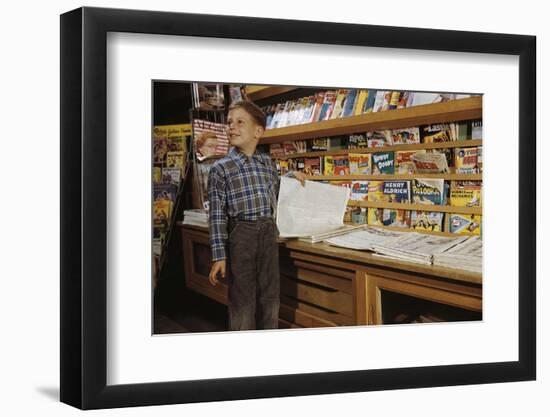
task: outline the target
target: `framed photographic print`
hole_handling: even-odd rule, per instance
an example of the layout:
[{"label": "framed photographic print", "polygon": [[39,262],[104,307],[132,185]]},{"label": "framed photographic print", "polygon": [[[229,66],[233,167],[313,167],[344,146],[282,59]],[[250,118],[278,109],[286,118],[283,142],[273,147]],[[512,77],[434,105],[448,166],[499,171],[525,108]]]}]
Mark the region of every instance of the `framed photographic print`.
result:
[{"label": "framed photographic print", "polygon": [[503,382],[535,379],[535,213],[535,38],[528,36],[242,17],[94,8],[82,8],[61,15],[61,401],[85,409]]}]

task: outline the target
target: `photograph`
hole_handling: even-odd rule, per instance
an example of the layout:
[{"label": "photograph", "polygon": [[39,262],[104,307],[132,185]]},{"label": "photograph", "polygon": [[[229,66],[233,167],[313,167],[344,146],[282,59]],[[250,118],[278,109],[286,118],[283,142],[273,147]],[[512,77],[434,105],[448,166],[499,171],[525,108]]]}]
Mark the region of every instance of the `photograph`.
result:
[{"label": "photograph", "polygon": [[394,91],[388,89],[265,85],[153,80],[152,173],[152,238],[154,334],[312,328],[323,327],[481,321],[484,317],[482,292],[483,94],[477,93]]}]

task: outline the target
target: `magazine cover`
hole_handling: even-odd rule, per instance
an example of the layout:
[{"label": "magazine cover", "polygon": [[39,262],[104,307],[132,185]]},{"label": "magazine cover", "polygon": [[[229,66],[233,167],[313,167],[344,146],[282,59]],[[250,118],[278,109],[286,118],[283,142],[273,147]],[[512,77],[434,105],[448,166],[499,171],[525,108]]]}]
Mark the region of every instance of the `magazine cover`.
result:
[{"label": "magazine cover", "polygon": [[384,200],[389,202],[406,203],[410,203],[411,194],[410,181],[383,181],[383,190]]},{"label": "magazine cover", "polygon": [[411,211],[411,228],[416,230],[437,231],[443,231],[443,223],[444,213],[439,212],[417,211]]},{"label": "magazine cover", "polygon": [[384,209],[378,208],[368,208],[367,215],[367,221],[368,225],[377,226],[383,226],[383,215]]},{"label": "magazine cover", "polygon": [[193,84],[193,99],[195,108],[203,110],[222,110],[224,107],[224,99],[223,84],[194,83]]},{"label": "magazine cover", "polygon": [[449,232],[451,233],[480,236],[481,232],[481,215],[473,215],[453,213],[449,215]]},{"label": "magazine cover", "polygon": [[383,209],[383,217],[382,222],[384,226],[396,227],[405,228],[410,228],[411,222],[411,215],[409,210],[394,209]]},{"label": "magazine cover", "polygon": [[348,149],[363,148],[369,147],[368,146],[367,137],[366,133],[362,133],[364,134],[350,134],[348,140]]},{"label": "magazine cover", "polygon": [[351,219],[352,223],[357,224],[367,224],[367,208],[361,207],[355,207],[351,212]]},{"label": "magazine cover", "polygon": [[444,205],[446,202],[446,198],[445,181],[442,179],[420,179],[412,179],[412,202],[415,204],[438,205]]},{"label": "magazine cover", "polygon": [[206,120],[194,119],[193,122],[193,134],[195,150],[195,154],[198,160],[202,161],[208,158],[222,156],[227,154],[229,147],[229,142],[225,124],[211,122]]},{"label": "magazine cover", "polygon": [[351,153],[348,154],[349,162],[349,171],[351,175],[371,175],[371,154],[359,154]]},{"label": "magazine cover", "polygon": [[413,128],[399,129],[395,129],[391,131],[392,139],[392,145],[405,144],[416,144],[420,143],[420,133],[418,127],[411,127]]},{"label": "magazine cover", "polygon": [[383,191],[384,187],[384,181],[369,181],[367,185],[368,189],[367,194],[367,199],[369,202],[386,201],[385,196]]},{"label": "magazine cover", "polygon": [[368,193],[369,181],[361,180],[353,180],[352,183],[350,199],[356,201],[368,201]]},{"label": "magazine cover", "polygon": [[394,162],[394,151],[389,151],[387,152],[378,152],[372,154],[372,170],[374,175],[385,174],[394,174],[395,169]]},{"label": "magazine cover", "polygon": [[391,146],[392,144],[391,135],[391,131],[387,130],[382,130],[380,131],[366,132],[367,137],[367,141],[368,147],[372,148],[377,147]]},{"label": "magazine cover", "polygon": [[412,159],[413,155],[417,153],[425,153],[424,148],[423,150],[401,151],[395,151],[395,174],[411,174],[415,173],[415,165]]},{"label": "magazine cover", "polygon": [[333,158],[334,170],[334,174],[332,175],[349,175],[350,173],[349,160],[347,155],[334,155]]},{"label": "magazine cover", "polygon": [[460,173],[469,174],[479,173],[478,162],[478,158],[480,147],[473,147],[469,148],[455,148],[455,163],[456,173]]},{"label": "magazine cover", "polygon": [[307,175],[320,175],[322,174],[321,167],[321,157],[306,157],[308,158],[304,158],[304,173]]},{"label": "magazine cover", "polygon": [[481,181],[450,181],[450,205],[460,207],[480,207],[482,200],[482,188]]},{"label": "magazine cover", "polygon": [[422,135],[425,143],[429,143],[448,142],[456,140],[454,137],[454,132],[450,124],[446,123],[442,123],[438,124],[434,124],[422,127]]}]

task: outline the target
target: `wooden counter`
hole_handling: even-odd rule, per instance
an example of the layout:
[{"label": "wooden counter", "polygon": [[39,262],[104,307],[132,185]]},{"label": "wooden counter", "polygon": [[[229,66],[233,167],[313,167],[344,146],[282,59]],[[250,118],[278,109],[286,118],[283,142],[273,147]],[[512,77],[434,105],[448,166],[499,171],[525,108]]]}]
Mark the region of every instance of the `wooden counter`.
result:
[{"label": "wooden counter", "polygon": [[[393,318],[407,314],[422,317],[438,317],[436,321],[481,320],[482,302],[482,278],[480,274],[454,269],[422,265],[409,262],[389,260],[373,256],[370,252],[335,247],[322,243],[313,244],[294,240],[280,241],[281,294],[280,327],[318,327],[394,323]],[[210,251],[208,229],[199,226],[179,225],[182,236],[186,287],[227,305],[227,284],[222,280],[216,287],[207,282],[210,265]],[[410,311],[399,313],[399,308],[406,307]]]}]

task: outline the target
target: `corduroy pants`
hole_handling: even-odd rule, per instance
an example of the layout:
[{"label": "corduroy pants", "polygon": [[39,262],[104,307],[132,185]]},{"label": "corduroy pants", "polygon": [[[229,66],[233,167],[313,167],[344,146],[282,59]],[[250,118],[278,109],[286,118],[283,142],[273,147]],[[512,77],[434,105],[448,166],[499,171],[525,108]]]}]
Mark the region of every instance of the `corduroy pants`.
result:
[{"label": "corduroy pants", "polygon": [[230,271],[228,287],[228,300],[229,326],[230,330],[273,329],[278,328],[278,322],[280,299],[279,250],[277,241],[278,231],[274,219],[270,217],[264,217],[254,221],[231,219],[229,223],[229,267]]}]

